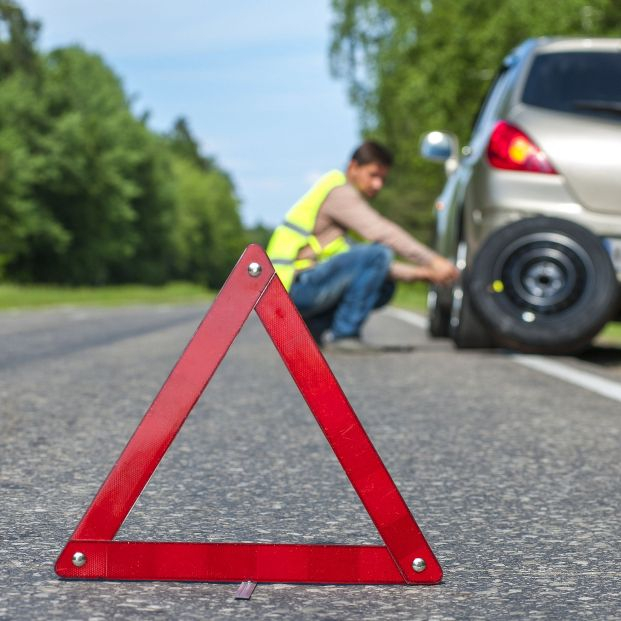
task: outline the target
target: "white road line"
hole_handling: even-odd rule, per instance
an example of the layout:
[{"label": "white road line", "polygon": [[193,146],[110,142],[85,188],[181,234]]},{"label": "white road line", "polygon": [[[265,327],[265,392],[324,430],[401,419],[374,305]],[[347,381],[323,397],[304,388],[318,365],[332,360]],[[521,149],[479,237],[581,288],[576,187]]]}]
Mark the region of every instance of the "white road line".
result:
[{"label": "white road line", "polygon": [[[546,357],[534,355],[516,354],[509,354],[509,360],[521,365],[586,389],[590,391],[604,396],[610,399],[621,402],[621,383],[606,379],[585,371],[580,370]],[[428,325],[427,318],[406,310],[389,307],[385,312],[390,315],[425,330]]]},{"label": "white road line", "polygon": [[408,323],[412,324],[421,329],[427,329],[428,325],[428,321],[426,317],[406,310],[393,307],[388,307],[384,312],[394,317],[402,320]]},{"label": "white road line", "polygon": [[547,374],[567,382],[581,387],[614,400],[621,402],[621,384],[598,376],[591,373],[579,370],[545,357],[535,355],[511,354],[510,357],[513,361],[524,366]]}]

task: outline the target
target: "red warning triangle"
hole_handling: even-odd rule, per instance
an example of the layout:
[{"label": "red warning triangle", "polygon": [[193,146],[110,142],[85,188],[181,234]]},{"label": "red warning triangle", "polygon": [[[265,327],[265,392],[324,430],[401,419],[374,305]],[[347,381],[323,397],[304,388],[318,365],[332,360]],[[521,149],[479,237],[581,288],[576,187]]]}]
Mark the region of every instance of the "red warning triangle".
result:
[{"label": "red warning triangle", "polygon": [[[60,555],[54,568],[60,577],[76,579],[161,580],[233,582],[248,580],[257,582],[397,584],[436,583],[442,579],[442,570],[384,465],[280,281],[263,249],[251,244],[243,254]],[[290,544],[156,542],[114,541],[114,537],[254,308],[383,540],[386,546]]]}]

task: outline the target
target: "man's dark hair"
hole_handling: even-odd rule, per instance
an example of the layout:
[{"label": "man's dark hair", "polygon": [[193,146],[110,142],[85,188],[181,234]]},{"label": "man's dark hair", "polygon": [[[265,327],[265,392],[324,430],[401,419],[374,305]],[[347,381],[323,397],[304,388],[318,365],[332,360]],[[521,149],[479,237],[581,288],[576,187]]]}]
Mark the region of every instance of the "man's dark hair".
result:
[{"label": "man's dark hair", "polygon": [[384,146],[374,141],[369,140],[361,144],[354,152],[351,157],[351,159],[360,165],[364,165],[373,163],[377,163],[388,167],[392,166],[394,158],[390,150]]}]

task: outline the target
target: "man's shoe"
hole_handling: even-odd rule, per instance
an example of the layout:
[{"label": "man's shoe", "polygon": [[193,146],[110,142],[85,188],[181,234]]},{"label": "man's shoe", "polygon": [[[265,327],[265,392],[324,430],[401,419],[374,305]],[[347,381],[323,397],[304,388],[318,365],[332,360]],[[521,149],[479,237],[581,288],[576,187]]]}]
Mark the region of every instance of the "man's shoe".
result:
[{"label": "man's shoe", "polygon": [[378,347],[365,342],[357,337],[343,337],[345,338],[330,339],[323,340],[323,351],[330,353],[351,353],[355,354],[372,353],[376,353],[383,350]]},{"label": "man's shoe", "polygon": [[369,343],[364,341],[359,337],[352,336],[339,338],[334,336],[332,332],[328,331],[323,336],[321,345],[323,350],[328,353],[365,354],[375,353],[406,352],[411,352],[414,348],[408,345],[378,345]]}]

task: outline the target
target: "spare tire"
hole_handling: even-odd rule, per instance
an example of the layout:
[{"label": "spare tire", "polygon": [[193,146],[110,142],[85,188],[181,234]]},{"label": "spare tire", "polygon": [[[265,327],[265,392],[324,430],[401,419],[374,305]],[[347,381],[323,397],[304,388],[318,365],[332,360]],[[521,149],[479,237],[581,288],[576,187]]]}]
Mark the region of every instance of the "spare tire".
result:
[{"label": "spare tire", "polygon": [[439,287],[433,284],[429,286],[427,297],[428,325],[428,331],[430,335],[435,338],[449,337],[450,307],[446,308],[442,303],[440,298]]},{"label": "spare tire", "polygon": [[515,222],[494,232],[481,247],[473,262],[469,286],[473,307],[499,344],[522,351],[536,353],[568,353],[584,348],[617,310],[619,289],[612,263],[600,239],[584,228],[570,221],[546,217],[534,217]]}]

